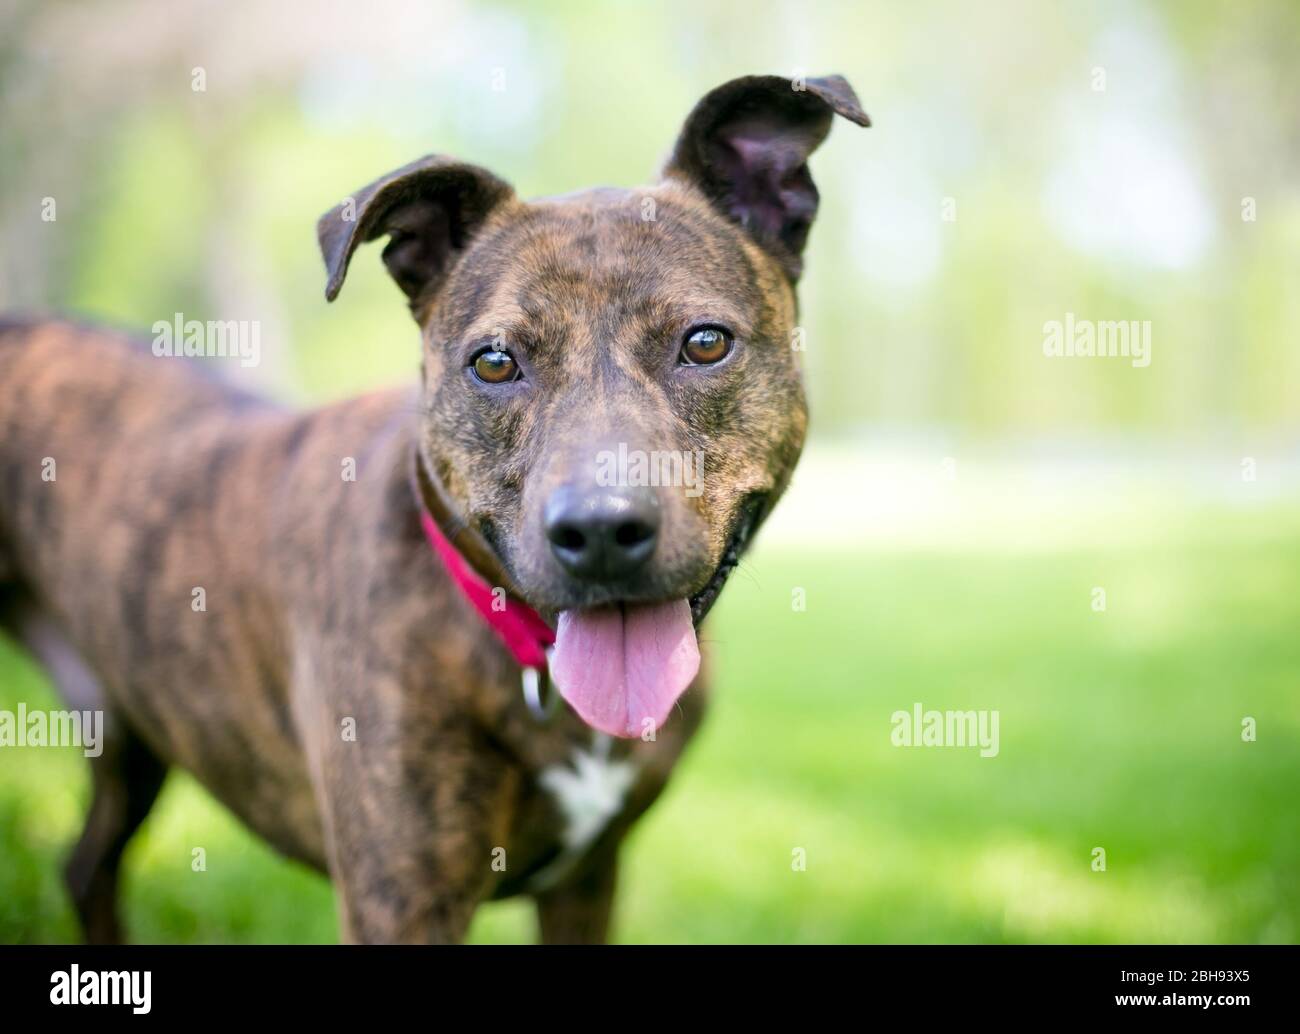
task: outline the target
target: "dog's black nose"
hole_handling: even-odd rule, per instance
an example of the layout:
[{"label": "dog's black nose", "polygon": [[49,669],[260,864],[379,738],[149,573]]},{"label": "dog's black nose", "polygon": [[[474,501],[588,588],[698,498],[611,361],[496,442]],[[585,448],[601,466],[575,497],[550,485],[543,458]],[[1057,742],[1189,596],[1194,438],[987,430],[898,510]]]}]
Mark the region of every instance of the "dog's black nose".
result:
[{"label": "dog's black nose", "polygon": [[544,517],[546,536],[557,559],[570,574],[587,581],[602,581],[626,578],[641,568],[654,552],[660,523],[659,501],[652,490],[645,488],[609,488],[581,490],[566,486],[555,490],[547,502]]}]

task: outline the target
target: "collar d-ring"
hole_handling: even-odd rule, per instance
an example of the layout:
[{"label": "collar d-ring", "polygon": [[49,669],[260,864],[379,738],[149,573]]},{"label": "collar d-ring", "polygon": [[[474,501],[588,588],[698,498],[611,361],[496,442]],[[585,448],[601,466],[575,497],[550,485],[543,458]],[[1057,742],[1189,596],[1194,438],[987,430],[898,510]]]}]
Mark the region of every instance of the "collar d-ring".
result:
[{"label": "collar d-ring", "polygon": [[521,670],[521,679],[523,696],[528,710],[535,720],[542,724],[547,724],[553,719],[559,708],[560,695],[549,676],[549,671],[553,648],[546,648],[547,665],[543,667],[524,666]]}]

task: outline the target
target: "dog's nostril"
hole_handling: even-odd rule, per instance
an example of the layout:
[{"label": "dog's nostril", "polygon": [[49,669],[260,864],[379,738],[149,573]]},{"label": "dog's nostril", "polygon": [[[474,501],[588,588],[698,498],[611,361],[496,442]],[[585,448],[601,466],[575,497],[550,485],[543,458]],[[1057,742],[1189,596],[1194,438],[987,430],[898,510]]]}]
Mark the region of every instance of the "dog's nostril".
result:
[{"label": "dog's nostril", "polygon": [[562,549],[574,551],[580,550],[584,547],[586,540],[581,531],[571,525],[563,525],[552,528],[548,536],[553,545]]},{"label": "dog's nostril", "polygon": [[615,542],[621,547],[632,547],[643,543],[654,537],[655,529],[646,522],[638,521],[625,521],[617,526],[615,530]]}]

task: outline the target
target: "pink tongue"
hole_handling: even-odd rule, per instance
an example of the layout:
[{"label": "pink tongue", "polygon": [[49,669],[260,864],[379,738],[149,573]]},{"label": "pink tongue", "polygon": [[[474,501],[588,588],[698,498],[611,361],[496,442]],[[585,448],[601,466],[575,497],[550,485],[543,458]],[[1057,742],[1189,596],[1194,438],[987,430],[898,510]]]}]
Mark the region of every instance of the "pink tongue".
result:
[{"label": "pink tongue", "polygon": [[680,695],[699,670],[700,658],[688,601],[679,600],[668,603],[648,605],[632,604],[586,611],[566,611],[559,613],[551,673],[562,696],[590,726],[612,735],[629,738],[640,737],[647,728],[660,728]]}]

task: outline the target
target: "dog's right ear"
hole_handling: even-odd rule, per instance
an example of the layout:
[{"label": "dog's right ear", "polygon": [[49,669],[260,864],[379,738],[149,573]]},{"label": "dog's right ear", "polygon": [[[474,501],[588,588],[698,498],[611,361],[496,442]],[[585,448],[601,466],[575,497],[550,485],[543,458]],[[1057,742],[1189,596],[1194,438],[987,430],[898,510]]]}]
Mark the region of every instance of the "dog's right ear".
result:
[{"label": "dog's right ear", "polygon": [[391,237],[381,256],[391,275],[414,307],[434,292],[486,218],[499,205],[514,197],[514,189],[484,169],[443,156],[430,155],[411,163],[370,184],[319,219],[317,232],[328,275],[326,299],[333,302],[342,287],[353,251],[359,244],[387,235]]}]

